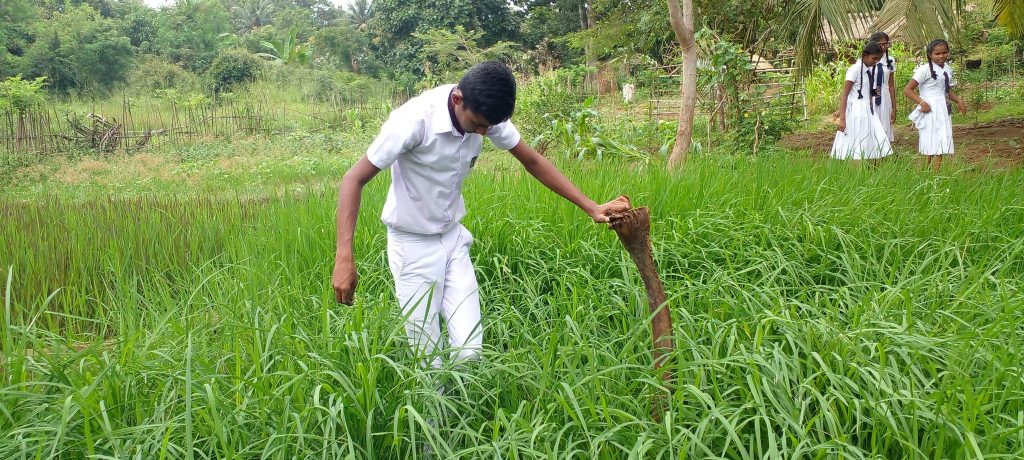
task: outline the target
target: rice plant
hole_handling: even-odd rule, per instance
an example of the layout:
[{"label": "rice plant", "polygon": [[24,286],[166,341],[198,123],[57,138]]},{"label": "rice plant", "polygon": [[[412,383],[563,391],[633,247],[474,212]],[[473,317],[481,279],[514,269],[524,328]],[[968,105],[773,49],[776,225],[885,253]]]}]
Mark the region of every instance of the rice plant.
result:
[{"label": "rice plant", "polygon": [[640,280],[613,234],[524,175],[497,167],[471,176],[465,192],[484,309],[485,351],[480,362],[424,370],[406,346],[386,264],[384,229],[378,220],[387,180],[375,180],[365,197],[356,240],[361,281],[355,308],[334,304],[329,284],[334,252],[334,190],[269,196],[176,194],[98,199],[61,195],[31,202],[0,203],[3,310],[0,371],[0,453],[6,458],[855,458],[1020,458],[1024,453],[1024,211],[1019,203],[1022,172],[926,174],[894,162],[869,171],[787,158],[695,158],[679,176],[655,168],[563,161],[562,166],[589,195],[607,199],[623,193],[653,210],[653,246],[673,311],[677,349],[671,357],[676,377],[670,410],[659,424],[650,418],[651,394],[667,390],[650,368],[649,316]]}]

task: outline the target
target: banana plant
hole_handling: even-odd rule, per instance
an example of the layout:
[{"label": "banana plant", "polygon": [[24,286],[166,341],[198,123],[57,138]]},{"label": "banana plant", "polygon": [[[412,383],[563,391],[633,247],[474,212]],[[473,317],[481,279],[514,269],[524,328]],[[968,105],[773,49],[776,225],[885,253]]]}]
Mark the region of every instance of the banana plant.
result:
[{"label": "banana plant", "polygon": [[291,66],[295,65],[302,66],[306,65],[309,60],[309,51],[307,45],[299,42],[297,37],[298,33],[298,29],[294,27],[290,29],[287,39],[283,41],[275,39],[267,41],[261,43],[264,48],[268,49],[269,53],[255,53],[258,57],[272,61],[279,64]]}]

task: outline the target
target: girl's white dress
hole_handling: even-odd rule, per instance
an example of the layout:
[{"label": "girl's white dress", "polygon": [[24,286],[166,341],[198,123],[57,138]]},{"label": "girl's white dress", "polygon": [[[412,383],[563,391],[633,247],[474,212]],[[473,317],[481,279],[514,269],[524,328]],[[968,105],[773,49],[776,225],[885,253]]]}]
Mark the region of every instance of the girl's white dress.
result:
[{"label": "girl's white dress", "polygon": [[881,123],[874,113],[871,88],[875,69],[865,66],[859,60],[848,69],[845,80],[853,82],[853,86],[847,98],[846,117],[846,131],[837,131],[831,152],[831,156],[838,159],[857,160],[882,158],[892,153],[891,144]]},{"label": "girl's white dress", "polygon": [[[924,155],[954,154],[951,114],[947,105],[947,85],[951,88],[956,85],[951,66],[947,62],[944,66],[924,64],[915,69],[913,79],[919,83],[919,92],[921,99],[930,105],[931,111],[927,113],[921,112],[919,105],[909,116],[919,134],[919,152]],[[935,72],[934,78],[931,71]]]},{"label": "girl's white dress", "polygon": [[890,143],[894,140],[893,133],[893,126],[891,122],[892,111],[895,105],[890,93],[889,80],[889,75],[895,75],[897,67],[896,60],[886,55],[876,66],[875,71],[876,79],[879,74],[882,80],[882,84],[880,90],[880,103],[875,103],[875,114],[881,123],[886,133],[888,139]]}]

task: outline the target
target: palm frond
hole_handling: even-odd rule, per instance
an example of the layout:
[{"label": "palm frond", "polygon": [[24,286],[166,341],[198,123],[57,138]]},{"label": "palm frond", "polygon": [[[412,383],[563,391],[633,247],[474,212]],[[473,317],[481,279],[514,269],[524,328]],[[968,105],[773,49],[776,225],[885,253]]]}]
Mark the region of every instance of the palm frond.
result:
[{"label": "palm frond", "polygon": [[[813,67],[820,45],[828,39],[848,39],[853,38],[853,13],[866,11],[866,3],[862,0],[798,0],[793,4],[789,21],[796,21],[799,29],[796,50],[796,62],[799,73],[804,76]],[[831,37],[825,37],[826,25],[831,31]]]},{"label": "palm frond", "polygon": [[923,45],[936,38],[950,39],[958,33],[958,18],[963,9],[964,0],[887,0],[872,27],[876,30],[886,30],[891,33],[902,32],[909,42],[916,45]]},{"label": "palm frond", "polygon": [[993,4],[993,10],[998,24],[1006,28],[1010,36],[1014,38],[1024,38],[1024,0],[995,0]]}]

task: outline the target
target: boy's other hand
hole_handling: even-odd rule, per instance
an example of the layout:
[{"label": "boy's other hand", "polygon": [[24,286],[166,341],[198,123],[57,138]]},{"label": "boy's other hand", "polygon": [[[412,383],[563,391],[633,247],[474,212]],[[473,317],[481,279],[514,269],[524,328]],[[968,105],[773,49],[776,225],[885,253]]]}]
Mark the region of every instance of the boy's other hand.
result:
[{"label": "boy's other hand", "polygon": [[351,306],[353,302],[358,278],[354,264],[351,260],[348,261],[338,260],[335,265],[332,277],[332,285],[335,295],[336,302]]},{"label": "boy's other hand", "polygon": [[631,204],[628,197],[624,195],[621,195],[617,198],[607,203],[596,206],[590,214],[595,223],[608,223],[615,214],[622,213],[631,209]]}]

